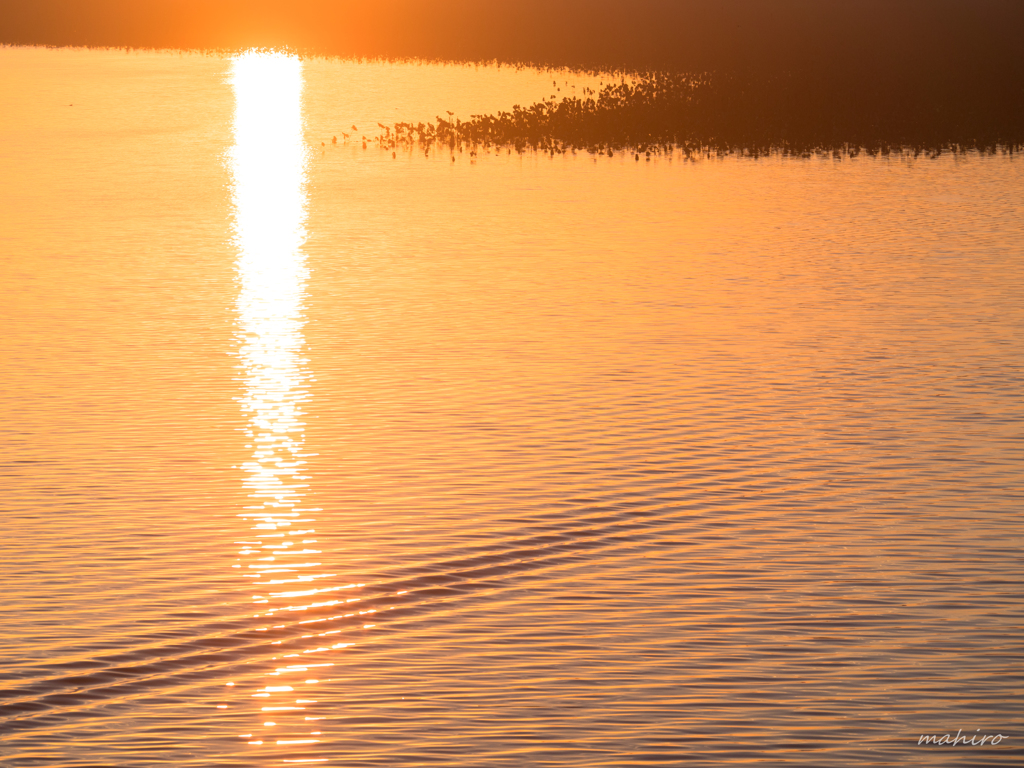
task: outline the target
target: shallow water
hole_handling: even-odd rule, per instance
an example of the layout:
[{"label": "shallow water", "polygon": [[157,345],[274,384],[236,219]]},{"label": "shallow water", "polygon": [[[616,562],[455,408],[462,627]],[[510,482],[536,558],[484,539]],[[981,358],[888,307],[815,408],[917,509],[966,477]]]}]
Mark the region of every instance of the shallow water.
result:
[{"label": "shallow water", "polygon": [[[96,51],[0,48],[0,251],[4,292],[0,445],[5,490],[0,521],[0,757],[5,765],[498,765],[1017,765],[1023,757],[1021,475],[1024,167],[1017,158],[651,161],[620,157],[391,153],[360,145],[375,123],[495,111],[594,83],[531,70]],[[1009,736],[997,747],[918,747],[918,736],[956,731]]]}]

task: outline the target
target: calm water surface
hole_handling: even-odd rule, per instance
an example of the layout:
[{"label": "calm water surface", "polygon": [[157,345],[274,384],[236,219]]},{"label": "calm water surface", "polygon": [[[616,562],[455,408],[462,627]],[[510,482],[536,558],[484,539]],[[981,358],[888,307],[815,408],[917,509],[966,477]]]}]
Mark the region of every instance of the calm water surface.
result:
[{"label": "calm water surface", "polygon": [[[360,142],[378,123],[508,109],[594,82],[535,70],[330,62],[251,54],[237,57],[5,48],[0,53],[0,251],[3,284],[0,567],[0,763],[12,766],[257,766],[302,763],[342,766],[1019,765],[1024,761],[1021,393],[1024,375],[1024,163],[1008,156],[899,160],[636,161],[621,157],[383,153]],[[917,747],[918,736],[957,731],[1008,736],[998,747]]]}]

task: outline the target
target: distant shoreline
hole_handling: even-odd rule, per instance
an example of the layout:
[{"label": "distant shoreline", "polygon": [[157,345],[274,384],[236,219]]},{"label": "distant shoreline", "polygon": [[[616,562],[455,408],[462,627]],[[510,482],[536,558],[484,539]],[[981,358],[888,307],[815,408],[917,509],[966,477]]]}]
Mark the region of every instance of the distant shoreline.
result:
[{"label": "distant shoreline", "polygon": [[37,45],[232,50],[260,47],[351,58],[412,59],[510,63],[609,71],[744,72],[765,75],[782,72],[925,80],[944,74],[950,84],[968,75],[1015,79],[1024,76],[1024,59],[1018,39],[1024,24],[1024,3],[1014,0],[646,0],[517,0],[511,3],[482,0],[395,0],[373,4],[357,0],[155,0],[144,3],[118,0],[0,0],[0,43]]}]

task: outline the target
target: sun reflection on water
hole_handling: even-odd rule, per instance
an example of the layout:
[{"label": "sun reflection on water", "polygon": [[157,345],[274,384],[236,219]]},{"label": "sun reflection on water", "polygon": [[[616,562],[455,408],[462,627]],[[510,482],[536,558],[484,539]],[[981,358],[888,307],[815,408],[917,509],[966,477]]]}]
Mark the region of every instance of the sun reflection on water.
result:
[{"label": "sun reflection on water", "polygon": [[[233,147],[230,154],[234,201],[238,279],[239,357],[245,374],[241,406],[248,418],[246,437],[253,456],[244,465],[246,487],[253,503],[239,516],[251,522],[250,534],[240,544],[238,565],[253,587],[252,599],[263,624],[273,625],[275,613],[307,610],[301,599],[329,590],[312,589],[310,583],[331,576],[321,571],[311,514],[319,510],[305,506],[309,480],[305,472],[304,403],[308,400],[311,377],[304,354],[303,313],[308,270],[304,253],[308,151],[303,138],[302,95],[302,61],[291,55],[250,51],[232,59],[231,80],[236,100]],[[319,743],[303,716],[308,701],[302,691],[318,681],[308,676],[310,665],[283,665],[267,674],[276,684],[263,683],[251,697],[260,703],[258,730],[242,736],[252,745],[284,746],[289,762],[302,757],[289,750]],[[256,631],[287,630],[287,625],[259,626]],[[272,641],[271,650],[286,640]]]},{"label": "sun reflection on water", "polygon": [[234,180],[235,224],[240,285],[237,309],[242,337],[240,353],[245,369],[245,393],[241,403],[249,418],[248,436],[255,451],[245,467],[252,496],[262,501],[259,530],[272,530],[291,522],[286,514],[302,501],[306,478],[301,474],[304,425],[302,403],[308,396],[309,375],[303,355],[303,304],[308,273],[302,248],[305,239],[307,150],[303,143],[301,104],[302,76],[300,60],[280,54],[246,53],[232,61],[232,83],[236,96],[235,143],[230,156]]}]

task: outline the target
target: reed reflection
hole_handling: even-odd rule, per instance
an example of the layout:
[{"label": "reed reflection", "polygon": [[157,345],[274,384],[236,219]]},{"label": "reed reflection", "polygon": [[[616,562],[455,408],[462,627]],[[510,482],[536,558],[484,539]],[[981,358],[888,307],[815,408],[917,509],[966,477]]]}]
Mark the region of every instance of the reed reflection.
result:
[{"label": "reed reflection", "polygon": [[[239,296],[237,301],[240,361],[244,369],[244,393],[240,402],[248,418],[246,434],[253,456],[244,466],[250,498],[255,503],[239,515],[252,523],[249,536],[241,542],[238,565],[253,587],[253,600],[259,611],[253,618],[269,619],[279,611],[301,610],[297,597],[317,592],[308,585],[329,575],[319,571],[310,508],[304,506],[308,478],[305,474],[303,403],[308,399],[310,375],[303,353],[303,306],[308,272],[302,247],[305,239],[307,154],[302,131],[302,62],[294,56],[249,51],[232,59],[231,79],[236,99],[233,146],[230,157],[234,185],[235,233],[238,251]],[[296,747],[318,743],[303,714],[307,702],[301,690],[315,683],[298,664],[287,670],[277,669],[251,685],[260,712],[255,731],[240,735],[253,745],[278,745],[292,758]],[[287,628],[260,625],[258,631]]]}]

